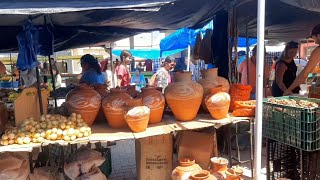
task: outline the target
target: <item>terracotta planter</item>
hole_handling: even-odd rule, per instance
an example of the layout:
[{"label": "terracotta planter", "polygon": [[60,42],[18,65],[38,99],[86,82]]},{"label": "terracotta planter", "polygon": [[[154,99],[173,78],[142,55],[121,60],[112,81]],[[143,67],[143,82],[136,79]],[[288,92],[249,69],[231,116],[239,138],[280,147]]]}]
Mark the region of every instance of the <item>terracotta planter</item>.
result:
[{"label": "terracotta planter", "polygon": [[68,109],[71,113],[75,113],[80,114],[86,123],[90,126],[91,126],[96,118],[97,115],[101,106],[101,99],[102,99],[98,92],[95,91],[92,87],[85,85],[80,85],[75,89],[71,90],[67,95],[66,97],[66,101]]},{"label": "terracotta planter", "polygon": [[215,87],[219,84],[218,83],[216,80],[218,72],[218,68],[212,68],[214,69],[201,70],[202,79],[198,80],[198,83],[203,87],[204,93],[203,100],[201,106],[204,110],[208,111],[206,106],[204,102],[205,97],[210,94],[210,89]]},{"label": "terracotta planter", "polygon": [[194,159],[184,158],[183,158],[179,160],[179,166],[176,167],[172,172],[172,180],[183,180],[187,179],[191,176],[191,172],[192,173],[202,170],[200,166],[197,164],[196,164]]},{"label": "terracotta planter", "polygon": [[196,116],[201,104],[203,96],[203,89],[201,85],[191,80],[191,72],[176,72],[174,78],[175,76],[175,82],[169,85],[165,90],[165,97],[168,104],[176,119],[182,121],[193,121]]},{"label": "terracotta planter", "polygon": [[104,99],[102,104],[103,110],[108,122],[109,126],[113,128],[122,128],[127,127],[127,124],[124,118],[125,113],[127,109],[126,109],[128,104],[131,99],[131,96],[127,94],[125,89],[114,88],[110,90],[110,94],[106,97]]},{"label": "terracotta planter", "polygon": [[190,180],[217,180],[217,178],[216,178],[212,175],[211,175],[209,171],[205,170],[200,170],[202,171],[198,171],[194,173],[192,173],[189,179]]},{"label": "terracotta planter", "polygon": [[228,163],[229,163],[227,159],[219,157],[213,157],[212,159],[211,157],[212,172],[214,173],[218,172],[222,174],[223,174],[227,171],[228,167]]},{"label": "terracotta planter", "polygon": [[125,116],[125,119],[128,125],[133,132],[141,132],[145,131],[148,125],[150,114],[150,109],[146,106],[142,106],[142,99],[134,99],[129,103],[129,107],[127,112]]},{"label": "terracotta planter", "polygon": [[230,84],[228,80],[222,77],[218,76],[216,79],[216,80],[220,86],[221,84],[222,86],[222,91],[228,93],[229,93],[230,88]]},{"label": "terracotta planter", "polygon": [[206,98],[206,105],[213,119],[222,119],[227,117],[229,110],[230,102],[230,98],[229,94],[224,92],[220,92],[210,96],[209,98]]},{"label": "terracotta planter", "polygon": [[143,105],[144,105],[150,108],[151,112],[149,122],[149,124],[153,124],[160,123],[162,120],[162,118],[165,106],[165,99],[163,94],[157,90],[156,91],[156,87],[148,86],[149,87],[142,88],[142,91],[141,96],[143,101]]},{"label": "terracotta planter", "polygon": [[233,169],[228,169],[226,172],[226,180],[241,180],[241,177],[238,175],[236,173]]}]

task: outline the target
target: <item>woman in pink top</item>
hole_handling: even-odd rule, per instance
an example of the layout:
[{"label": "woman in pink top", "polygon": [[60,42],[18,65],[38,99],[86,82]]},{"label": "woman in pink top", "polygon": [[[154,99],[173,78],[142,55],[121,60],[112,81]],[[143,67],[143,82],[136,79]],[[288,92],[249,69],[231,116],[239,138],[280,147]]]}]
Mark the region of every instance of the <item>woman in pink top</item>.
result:
[{"label": "woman in pink top", "polygon": [[121,87],[122,86],[126,86],[130,85],[131,79],[131,75],[127,67],[130,63],[132,56],[131,52],[127,50],[122,50],[121,54],[120,55],[120,63],[116,68],[115,70],[117,75],[117,86]]}]

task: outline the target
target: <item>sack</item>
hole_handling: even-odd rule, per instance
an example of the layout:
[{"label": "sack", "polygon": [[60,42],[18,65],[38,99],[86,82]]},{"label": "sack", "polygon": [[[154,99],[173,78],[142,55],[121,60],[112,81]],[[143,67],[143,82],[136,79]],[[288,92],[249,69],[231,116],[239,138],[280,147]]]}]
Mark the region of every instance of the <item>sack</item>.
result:
[{"label": "sack", "polygon": [[156,86],[156,79],[157,73],[153,74],[149,82],[149,85],[154,86]]},{"label": "sack", "polygon": [[29,177],[30,180],[57,180],[66,179],[62,177],[61,176],[57,168],[49,167],[41,167],[39,168],[35,168],[33,173],[30,174]]},{"label": "sack", "polygon": [[249,85],[245,85],[236,83],[232,85],[230,89],[230,93],[229,93],[231,98],[229,111],[233,111],[235,106],[234,102],[237,101],[246,101],[250,99],[250,93],[252,89],[253,88]]},{"label": "sack", "polygon": [[0,154],[0,179],[11,180],[27,180],[30,173],[29,164],[27,153],[19,152],[8,152]]}]

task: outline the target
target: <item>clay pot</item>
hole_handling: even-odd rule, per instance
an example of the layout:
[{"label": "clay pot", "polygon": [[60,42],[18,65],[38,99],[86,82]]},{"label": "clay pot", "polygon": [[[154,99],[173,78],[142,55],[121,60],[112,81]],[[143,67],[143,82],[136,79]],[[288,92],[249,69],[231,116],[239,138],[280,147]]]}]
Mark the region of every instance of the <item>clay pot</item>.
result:
[{"label": "clay pot", "polygon": [[214,173],[218,172],[222,174],[223,174],[227,171],[228,167],[228,163],[229,163],[227,159],[219,157],[213,157],[212,159],[211,157],[212,172]]},{"label": "clay pot", "polygon": [[200,166],[197,164],[196,164],[194,159],[187,158],[183,158],[179,160],[179,166],[177,166],[172,172],[172,176],[171,174],[172,180],[181,180],[188,179],[190,177],[191,173],[200,171],[201,170],[202,170]]},{"label": "clay pot", "polygon": [[238,175],[236,173],[233,169],[229,169],[225,172],[226,174],[226,180],[241,180],[241,177]]},{"label": "clay pot", "polygon": [[230,96],[228,93],[222,92],[220,92],[215,94],[210,96],[211,97],[206,98],[206,105],[213,119],[222,119],[227,117],[229,109],[230,103]]},{"label": "clay pot", "polygon": [[105,98],[103,97],[107,96],[108,92],[108,85],[104,84],[100,84],[96,85],[93,85],[94,89],[95,90],[99,93],[102,98]]},{"label": "clay pot", "polygon": [[126,90],[127,90],[127,94],[128,94],[133,98],[134,98],[138,95],[138,91],[137,93],[135,85],[127,85],[129,86],[125,86]]},{"label": "clay pot", "polygon": [[151,112],[149,122],[149,124],[154,124],[159,123],[161,122],[165,106],[165,99],[163,94],[157,90],[156,91],[156,87],[149,86],[147,87],[142,88],[142,92],[141,94],[143,102],[143,106],[144,105],[150,108]]},{"label": "clay pot", "polygon": [[176,119],[182,121],[193,121],[196,116],[201,104],[203,96],[203,89],[201,85],[191,80],[191,72],[176,72],[174,78],[175,76],[175,82],[171,84],[168,85],[165,90],[165,97],[168,104]]},{"label": "clay pot", "polygon": [[90,126],[91,126],[96,118],[97,115],[101,106],[101,99],[102,99],[99,93],[94,90],[93,87],[88,86],[83,84],[81,84],[76,88],[72,90],[68,93],[66,97],[66,101],[68,109],[71,113],[75,113],[80,114],[85,122]]},{"label": "clay pot", "polygon": [[110,94],[106,97],[104,99],[102,104],[103,110],[108,122],[109,126],[113,128],[122,128],[127,127],[127,124],[124,118],[125,113],[127,109],[126,109],[128,104],[131,99],[131,96],[127,94],[125,89],[115,88],[114,88],[110,90]]},{"label": "clay pot", "polygon": [[230,88],[230,84],[228,80],[226,78],[218,76],[216,79],[217,83],[220,85],[222,85],[222,91],[228,93],[229,93]]},{"label": "clay pot", "polygon": [[198,80],[198,83],[203,87],[204,93],[203,100],[201,106],[203,109],[207,111],[206,104],[205,106],[204,99],[205,97],[210,94],[210,89],[216,87],[218,85],[218,81],[217,83],[216,79],[218,72],[218,68],[212,68],[214,69],[201,70],[202,79]]},{"label": "clay pot", "polygon": [[196,171],[198,172],[191,173],[191,175],[189,179],[190,180],[217,180],[217,178],[210,174],[210,172],[206,170],[202,170],[200,171]]},{"label": "clay pot", "polygon": [[142,106],[142,99],[132,99],[130,103],[129,102],[129,107],[127,112],[125,116],[125,119],[128,125],[133,132],[141,132],[145,131],[148,125],[150,114],[150,109],[146,106]]}]

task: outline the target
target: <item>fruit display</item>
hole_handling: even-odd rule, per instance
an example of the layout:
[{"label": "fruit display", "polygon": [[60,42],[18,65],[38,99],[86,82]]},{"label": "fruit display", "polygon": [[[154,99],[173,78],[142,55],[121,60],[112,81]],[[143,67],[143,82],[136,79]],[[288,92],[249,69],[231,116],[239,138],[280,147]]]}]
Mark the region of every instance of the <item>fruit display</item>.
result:
[{"label": "fruit display", "polygon": [[319,105],[316,103],[306,100],[302,100],[288,99],[281,99],[271,98],[267,100],[269,101],[267,102],[274,104],[289,106],[303,108],[317,108]]},{"label": "fruit display", "polygon": [[10,75],[2,75],[4,76],[0,77],[0,81],[9,81],[7,82],[12,81],[16,81],[16,78]]},{"label": "fruit display", "polygon": [[49,114],[41,116],[40,120],[37,120],[32,117],[24,120],[21,126],[6,130],[1,139],[0,144],[6,146],[6,145],[17,144],[21,145],[24,144],[37,143],[41,143],[47,140],[53,141],[60,140],[69,141],[73,141],[79,138],[87,137],[91,135],[91,129],[85,122],[82,118],[80,114],[73,113],[70,117],[66,117],[59,115],[53,115]]},{"label": "fruit display", "polygon": [[21,94],[16,92],[12,92],[10,93],[9,94],[8,101],[10,102],[14,102],[14,100]]}]

